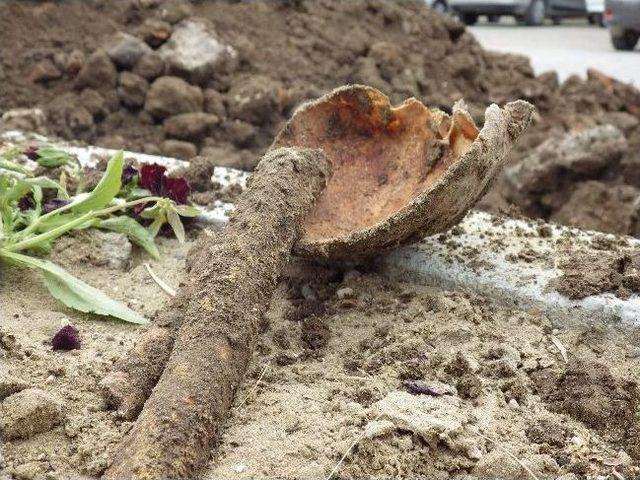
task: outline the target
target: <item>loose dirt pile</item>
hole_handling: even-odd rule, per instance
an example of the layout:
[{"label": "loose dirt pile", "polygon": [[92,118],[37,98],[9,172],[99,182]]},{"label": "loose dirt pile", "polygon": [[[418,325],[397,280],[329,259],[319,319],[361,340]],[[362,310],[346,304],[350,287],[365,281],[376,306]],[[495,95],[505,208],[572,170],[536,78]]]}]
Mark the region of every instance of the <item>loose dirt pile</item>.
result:
[{"label": "loose dirt pile", "polygon": [[[358,441],[335,478],[529,479],[519,460],[541,479],[574,479],[611,475],[614,470],[628,479],[638,478],[637,412],[640,353],[637,348],[638,332],[619,325],[593,326],[498,305],[476,296],[390,280],[368,264],[349,270],[313,266],[300,262],[291,265],[260,325],[259,345],[247,378],[239,390],[216,455],[204,478],[325,478],[351,445]],[[61,479],[99,476],[112,460],[115,447],[131,426],[105,405],[97,385],[143,330],[67,311],[49,297],[32,272],[3,271],[0,289],[3,294],[2,327],[0,331],[0,395],[20,392],[13,402],[3,401],[2,428],[12,436],[4,438],[2,471],[18,479]],[[69,238],[66,247],[55,252],[56,261],[75,263],[74,273],[151,316],[162,307],[166,297],[149,277],[142,263],[148,260],[133,252],[125,266],[113,267],[102,257],[78,266],[73,252],[88,248],[85,239]],[[156,273],[174,288],[181,279],[188,245],[181,246],[172,240],[161,240],[162,262],[151,262]],[[68,352],[52,352],[48,342],[61,321],[71,321],[81,331],[82,349]],[[566,347],[569,363],[565,363],[554,339]]]},{"label": "loose dirt pile", "polygon": [[[256,2],[148,0],[47,3],[11,1],[0,4],[0,77],[4,85],[0,95],[0,112],[19,107],[42,107],[48,120],[28,114],[5,121],[3,126],[41,129],[65,138],[186,158],[199,154],[210,157],[218,164],[251,169],[297,104],[345,83],[359,82],[381,89],[396,103],[413,96],[430,105],[446,110],[463,97],[479,124],[486,105],[522,98],[536,105],[539,116],[511,156],[514,164],[528,156],[533,148],[550,139],[561,142],[565,133],[611,123],[626,140],[626,146],[601,168],[584,171],[561,167],[554,187],[518,194],[501,182],[483,204],[494,211],[514,205],[524,214],[619,233],[635,233],[630,211],[639,192],[640,92],[593,71],[585,81],[574,76],[561,85],[553,72],[535,76],[526,57],[485,52],[459,22],[432,14],[421,1],[387,2],[377,0]],[[618,222],[589,211],[603,202],[620,208]]]}]

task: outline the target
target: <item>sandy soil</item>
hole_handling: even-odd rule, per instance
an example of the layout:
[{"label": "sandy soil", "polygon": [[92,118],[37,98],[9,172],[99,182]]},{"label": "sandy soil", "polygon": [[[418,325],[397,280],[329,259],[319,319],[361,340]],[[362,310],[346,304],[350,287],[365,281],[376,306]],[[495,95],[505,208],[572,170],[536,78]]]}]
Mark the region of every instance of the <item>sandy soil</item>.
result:
[{"label": "sandy soil", "polygon": [[[568,318],[550,318],[534,311],[512,310],[463,292],[448,292],[412,283],[392,282],[367,264],[348,271],[335,267],[315,267],[298,261],[290,268],[281,283],[264,320],[258,348],[247,377],[238,392],[226,430],[204,478],[326,478],[346,451],[350,452],[334,474],[334,478],[531,478],[521,463],[541,479],[574,473],[579,479],[611,474],[614,470],[629,478],[638,478],[640,452],[633,433],[637,423],[638,332],[621,325],[585,325]],[[50,299],[33,273],[3,269],[0,287],[3,308],[0,337],[2,371],[59,400],[63,406],[59,421],[50,431],[3,443],[3,469],[8,478],[90,478],[98,475],[108,466],[115,444],[131,426],[106,409],[96,384],[131,346],[142,329],[71,312]],[[73,272],[151,317],[168,299],[149,277],[141,262],[148,261],[136,251],[124,271],[82,263]],[[188,246],[161,240],[162,262],[150,262],[158,275],[175,288],[178,284]],[[72,323],[82,332],[82,349],[64,353],[52,352],[48,341],[64,320]],[[64,250],[53,255],[59,263],[86,244],[69,240]],[[567,349],[566,364],[554,338]],[[442,395],[411,394],[425,390]]]}]

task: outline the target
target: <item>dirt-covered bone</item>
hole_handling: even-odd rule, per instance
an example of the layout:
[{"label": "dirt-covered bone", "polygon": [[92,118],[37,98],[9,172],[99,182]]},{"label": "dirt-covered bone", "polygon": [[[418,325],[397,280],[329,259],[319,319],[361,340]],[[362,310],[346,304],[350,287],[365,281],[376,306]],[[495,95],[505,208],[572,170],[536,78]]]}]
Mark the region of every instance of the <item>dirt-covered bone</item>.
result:
[{"label": "dirt-covered bone", "polygon": [[355,254],[370,255],[419,238],[444,231],[457,224],[486,191],[506,160],[506,155],[530,122],[534,107],[525,101],[511,102],[501,109],[496,104],[487,107],[483,129],[479,130],[461,101],[454,105],[452,116],[436,109],[429,109],[414,97],[393,108],[387,96],[374,88],[358,85],[339,88],[324,96],[299,108],[274,142],[274,146],[297,146],[322,149],[331,163],[335,173],[307,219],[303,238],[296,244],[296,253],[311,257],[349,258]]},{"label": "dirt-covered bone", "polygon": [[[227,227],[220,233],[205,232],[199,240],[197,261],[176,301],[168,307],[169,313],[181,316],[182,320],[168,363],[134,426],[119,447],[112,464],[103,477],[108,479],[190,478],[193,471],[205,463],[253,352],[259,319],[268,305],[282,267],[287,263],[293,244],[300,234],[302,221],[330,175],[329,164],[319,150],[284,148],[273,150],[266,154],[241,197]],[[139,348],[137,358],[155,359]],[[154,330],[161,338],[168,331]]]}]

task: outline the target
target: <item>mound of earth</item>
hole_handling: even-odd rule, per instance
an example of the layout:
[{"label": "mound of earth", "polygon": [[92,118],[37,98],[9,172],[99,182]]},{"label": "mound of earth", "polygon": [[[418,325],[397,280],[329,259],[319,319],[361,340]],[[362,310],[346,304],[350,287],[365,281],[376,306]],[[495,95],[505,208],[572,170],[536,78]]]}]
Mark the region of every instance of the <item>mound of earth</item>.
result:
[{"label": "mound of earth", "polygon": [[[621,223],[569,211],[581,204],[596,204],[603,189],[608,202],[627,211],[637,196],[640,135],[640,92],[593,70],[585,81],[575,76],[560,84],[554,72],[535,75],[527,58],[485,51],[460,22],[432,13],[422,1],[353,0],[348,2],[294,0],[278,2],[155,0],[43,2],[39,3],[10,0],[0,3],[0,80],[0,113],[6,113],[2,128],[22,127],[99,145],[189,158],[198,154],[210,157],[216,164],[251,169],[295,106],[345,83],[364,83],[384,91],[396,104],[413,95],[427,104],[447,111],[463,97],[479,124],[486,105],[522,98],[531,102],[539,109],[537,118],[511,156],[513,164],[526,160],[532,149],[546,141],[600,125],[614,125],[629,144],[614,164],[586,173],[563,170],[558,173],[557,191],[528,193],[515,198],[501,181],[482,206],[494,211],[514,204],[521,213],[608,231],[635,233],[627,214]],[[46,116],[11,114],[10,109],[40,107]]]}]

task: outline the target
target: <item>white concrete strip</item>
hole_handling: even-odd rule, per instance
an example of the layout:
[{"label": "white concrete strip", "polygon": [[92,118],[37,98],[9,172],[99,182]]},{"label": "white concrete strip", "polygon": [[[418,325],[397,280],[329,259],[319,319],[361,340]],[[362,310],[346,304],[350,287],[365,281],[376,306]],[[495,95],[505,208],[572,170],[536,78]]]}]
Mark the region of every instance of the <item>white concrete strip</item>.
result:
[{"label": "white concrete strip", "polygon": [[[549,224],[544,236],[540,234],[541,224],[519,219],[500,218],[483,212],[471,212],[455,230],[455,234],[439,235],[427,238],[416,244],[396,249],[380,259],[383,270],[387,275],[403,279],[410,278],[425,283],[452,289],[472,291],[518,307],[536,307],[550,312],[561,312],[590,319],[619,320],[640,325],[640,296],[634,294],[629,299],[621,299],[610,293],[596,295],[580,300],[571,300],[556,291],[548,285],[562,274],[557,265],[562,254],[560,248],[566,248],[566,242],[558,242],[564,238],[570,238],[574,249],[597,252],[593,245],[596,238],[602,238],[604,234]],[[116,151],[97,147],[77,147],[55,143],[60,147],[78,156],[81,163],[92,166],[99,157],[113,155]],[[204,212],[199,218],[202,222],[220,227],[226,223],[233,204],[218,202],[214,208]],[[234,184],[244,185],[250,173],[221,167],[216,169],[213,179],[224,187]],[[141,162],[162,164],[172,171],[189,163],[167,157],[128,152],[124,154]],[[640,249],[640,240],[628,238],[628,248]],[[15,134],[11,140],[21,141]]]}]

